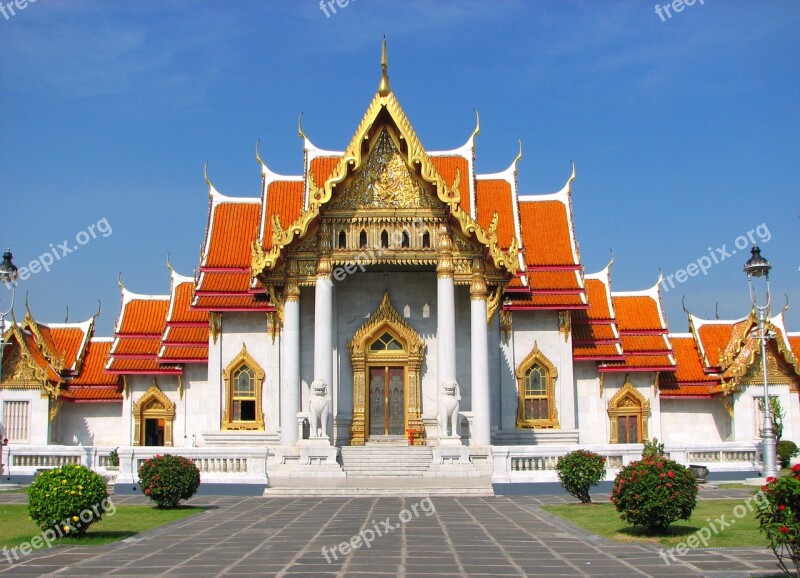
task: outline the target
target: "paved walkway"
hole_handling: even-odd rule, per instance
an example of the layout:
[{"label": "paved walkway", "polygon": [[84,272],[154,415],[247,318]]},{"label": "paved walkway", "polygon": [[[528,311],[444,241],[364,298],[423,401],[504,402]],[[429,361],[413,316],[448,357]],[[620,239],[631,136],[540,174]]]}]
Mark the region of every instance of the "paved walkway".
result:
[{"label": "paved walkway", "polygon": [[[473,576],[588,576],[599,577],[646,576],[675,578],[684,576],[743,577],[775,571],[773,556],[764,549],[696,551],[667,565],[653,545],[609,542],[543,511],[540,505],[574,500],[558,496],[412,498],[386,497],[313,499],[205,497],[192,500],[192,504],[210,508],[206,512],[117,543],[96,547],[61,547],[35,552],[12,566],[0,556],[0,574],[11,576],[34,575],[79,576],[143,576],[190,575],[197,578],[208,576],[399,576],[408,577]],[[728,497],[742,498],[750,494],[746,490],[703,490],[704,498]],[[0,503],[26,503],[25,494],[1,494]],[[144,503],[141,497],[117,497],[116,504]],[[349,553],[339,545],[360,535],[362,539],[352,541],[358,548]]]}]

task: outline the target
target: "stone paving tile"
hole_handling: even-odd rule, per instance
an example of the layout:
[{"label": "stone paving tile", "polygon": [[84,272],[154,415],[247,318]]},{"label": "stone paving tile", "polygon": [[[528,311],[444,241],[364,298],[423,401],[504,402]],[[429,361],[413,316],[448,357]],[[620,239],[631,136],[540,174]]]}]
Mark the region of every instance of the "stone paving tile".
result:
[{"label": "stone paving tile", "polygon": [[[386,498],[282,499],[206,497],[192,500],[192,504],[210,507],[206,513],[148,532],[130,541],[95,548],[62,547],[33,554],[13,566],[0,567],[0,575],[117,576],[183,575],[198,578],[206,576],[418,576],[614,576],[706,576],[738,578],[775,569],[770,554],[761,550],[696,551],[667,565],[659,555],[657,546],[613,543],[593,535],[541,510],[539,504],[572,502],[560,496],[512,496],[491,498],[432,498],[437,512],[413,518],[400,526],[398,513],[420,499]],[[330,550],[387,518],[399,527],[349,554],[327,564],[321,548]],[[745,497],[749,492],[703,490],[702,498]],[[0,503],[23,503],[19,495],[0,495]],[[147,503],[138,496],[120,498],[116,503]]]}]

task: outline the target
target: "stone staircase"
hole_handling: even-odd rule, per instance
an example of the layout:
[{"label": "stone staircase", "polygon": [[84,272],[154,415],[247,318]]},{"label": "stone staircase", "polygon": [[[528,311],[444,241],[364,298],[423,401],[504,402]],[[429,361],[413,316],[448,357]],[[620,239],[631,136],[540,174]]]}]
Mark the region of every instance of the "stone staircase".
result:
[{"label": "stone staircase", "polygon": [[341,458],[342,468],[348,478],[385,478],[389,477],[414,478],[422,478],[431,466],[433,456],[430,448],[426,446],[391,445],[383,443],[369,444],[362,446],[346,446],[341,448]]}]

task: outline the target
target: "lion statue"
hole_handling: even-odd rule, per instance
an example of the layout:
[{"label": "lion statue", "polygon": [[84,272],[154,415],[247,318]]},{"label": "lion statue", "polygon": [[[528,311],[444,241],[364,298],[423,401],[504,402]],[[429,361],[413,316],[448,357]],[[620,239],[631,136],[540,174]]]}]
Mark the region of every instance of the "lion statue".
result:
[{"label": "lion statue", "polygon": [[[452,378],[447,378],[442,381],[441,390],[439,397],[439,413],[438,417],[439,435],[440,438],[449,437],[460,437],[460,417],[459,413],[460,405],[460,388],[456,380]],[[448,426],[449,425],[450,433],[448,436]]]},{"label": "lion statue", "polygon": [[328,421],[330,413],[330,400],[327,396],[327,383],[321,379],[316,379],[311,384],[311,395],[309,403],[310,423],[310,436],[317,438],[326,438],[328,429]]}]

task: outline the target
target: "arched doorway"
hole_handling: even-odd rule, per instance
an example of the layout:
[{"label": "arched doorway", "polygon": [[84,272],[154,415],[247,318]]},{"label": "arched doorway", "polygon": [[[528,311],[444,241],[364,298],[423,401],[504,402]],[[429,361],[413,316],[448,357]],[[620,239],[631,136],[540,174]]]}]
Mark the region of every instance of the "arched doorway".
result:
[{"label": "arched doorway", "polygon": [[133,407],[134,421],[134,432],[133,445],[148,446],[173,446],[172,426],[175,415],[175,406],[166,396],[154,380],[153,384]]},{"label": "arched doorway", "polygon": [[620,390],[613,396],[608,405],[608,413],[610,420],[610,443],[640,443],[649,438],[648,431],[648,421],[650,414],[650,403],[632,384],[627,374],[625,382]]},{"label": "arched doorway", "polygon": [[415,443],[425,443],[422,439],[424,432],[421,415],[420,370],[425,345],[419,336],[392,306],[386,292],[380,307],[356,333],[350,344],[350,351],[354,374],[354,410],[350,445],[363,445],[367,439],[385,436],[408,436],[408,429],[415,429]]}]

